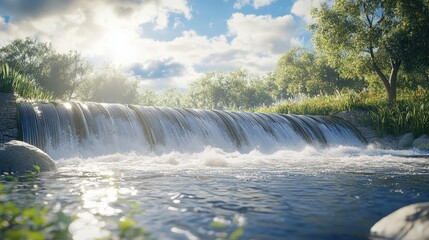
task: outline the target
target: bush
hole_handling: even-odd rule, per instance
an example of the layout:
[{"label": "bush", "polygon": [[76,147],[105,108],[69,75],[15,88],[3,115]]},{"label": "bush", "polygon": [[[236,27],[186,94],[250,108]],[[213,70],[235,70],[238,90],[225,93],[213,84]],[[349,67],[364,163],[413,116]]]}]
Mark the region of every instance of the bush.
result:
[{"label": "bush", "polygon": [[20,96],[27,99],[50,100],[54,99],[53,98],[52,94],[45,91],[40,87],[33,81],[28,79],[28,78],[12,68],[11,68],[6,64],[2,64],[0,67],[0,91],[10,93],[16,93]]}]

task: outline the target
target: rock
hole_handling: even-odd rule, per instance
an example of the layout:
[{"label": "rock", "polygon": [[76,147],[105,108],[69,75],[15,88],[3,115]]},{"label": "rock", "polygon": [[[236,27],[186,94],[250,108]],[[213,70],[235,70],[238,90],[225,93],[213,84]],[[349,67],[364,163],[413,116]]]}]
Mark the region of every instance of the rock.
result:
[{"label": "rock", "polygon": [[413,133],[405,133],[400,139],[398,143],[398,147],[402,149],[407,148],[412,146],[414,140],[414,136]]},{"label": "rock", "polygon": [[24,142],[14,140],[6,143],[0,146],[0,174],[6,172],[24,172],[35,171],[34,165],[39,166],[40,171],[52,171],[56,170],[56,165],[52,158],[44,152],[38,148],[32,145],[28,144]]},{"label": "rock", "polygon": [[418,148],[424,150],[429,150],[429,139],[428,135],[424,134],[423,135],[413,141],[412,146],[416,148]]},{"label": "rock", "polygon": [[429,202],[423,202],[425,203],[420,203],[409,205],[399,209],[378,221],[370,230],[371,237],[375,239],[400,239],[405,240],[409,239],[416,240],[429,240]]}]

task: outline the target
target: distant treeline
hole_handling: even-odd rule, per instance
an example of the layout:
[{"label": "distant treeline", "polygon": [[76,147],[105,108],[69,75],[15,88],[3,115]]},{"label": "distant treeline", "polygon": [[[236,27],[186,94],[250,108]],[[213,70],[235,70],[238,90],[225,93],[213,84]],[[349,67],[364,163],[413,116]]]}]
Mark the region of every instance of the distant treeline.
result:
[{"label": "distant treeline", "polygon": [[[344,78],[334,69],[328,66],[324,58],[303,48],[292,48],[282,56],[273,72],[262,75],[251,74],[242,69],[226,72],[207,72],[201,77],[195,80],[185,89],[170,88],[160,91],[141,86],[142,79],[130,72],[125,72],[111,64],[107,63],[98,68],[83,58],[80,53],[73,51],[66,53],[60,53],[50,45],[33,38],[15,40],[0,49],[0,64],[7,64],[9,68],[27,78],[56,99],[139,104],[151,106],[164,106],[198,108],[215,109],[227,109],[246,110],[269,106],[280,101],[300,95],[310,96],[328,95],[345,90],[350,90],[358,92],[368,88],[373,90],[382,89],[378,82],[362,78]],[[428,86],[428,76],[424,74],[400,75],[403,80],[400,87],[413,89],[420,85]]]}]

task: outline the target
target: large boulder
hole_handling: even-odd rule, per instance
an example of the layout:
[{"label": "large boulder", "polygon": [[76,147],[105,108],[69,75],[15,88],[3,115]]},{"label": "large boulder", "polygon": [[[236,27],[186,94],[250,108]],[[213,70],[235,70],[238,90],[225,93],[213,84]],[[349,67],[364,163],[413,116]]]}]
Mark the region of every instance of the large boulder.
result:
[{"label": "large boulder", "polygon": [[413,147],[424,150],[429,150],[429,139],[428,135],[424,134],[423,135],[413,141]]},{"label": "large boulder", "polygon": [[398,147],[402,149],[407,148],[412,146],[414,140],[414,136],[413,133],[405,133],[400,139],[398,143]]},{"label": "large boulder", "polygon": [[0,174],[6,172],[12,173],[19,172],[24,172],[35,171],[35,166],[39,167],[41,171],[56,171],[56,165],[52,158],[44,152],[38,148],[32,145],[28,144],[24,142],[14,140],[6,143],[0,146]]},{"label": "large boulder", "polygon": [[371,237],[378,239],[387,239],[394,240],[398,239],[405,240],[429,240],[429,202],[425,202],[409,205],[399,209],[378,221],[371,229]]}]

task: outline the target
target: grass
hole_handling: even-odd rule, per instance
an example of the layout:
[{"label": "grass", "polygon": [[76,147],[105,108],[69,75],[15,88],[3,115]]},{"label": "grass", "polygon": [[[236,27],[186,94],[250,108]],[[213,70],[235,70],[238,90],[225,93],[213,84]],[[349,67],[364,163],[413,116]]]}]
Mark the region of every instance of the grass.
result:
[{"label": "grass", "polygon": [[53,95],[47,92],[39,86],[37,84],[35,81],[31,80],[6,64],[2,64],[0,67],[0,92],[15,93],[22,97],[26,99],[43,100],[48,100],[48,101],[53,99]]},{"label": "grass", "polygon": [[419,136],[423,134],[429,134],[429,91],[420,87],[416,91],[406,90],[399,90],[396,104],[388,105],[383,93],[367,91],[363,91],[359,93],[352,91],[348,91],[338,92],[333,95],[326,95],[309,98],[304,96],[294,99],[290,99],[268,108],[260,108],[258,111],[273,113],[302,114],[317,115],[328,115],[343,111],[364,111],[368,113],[369,119],[366,120],[374,130],[380,135],[391,134],[397,136],[405,133],[412,132],[415,136]]}]

